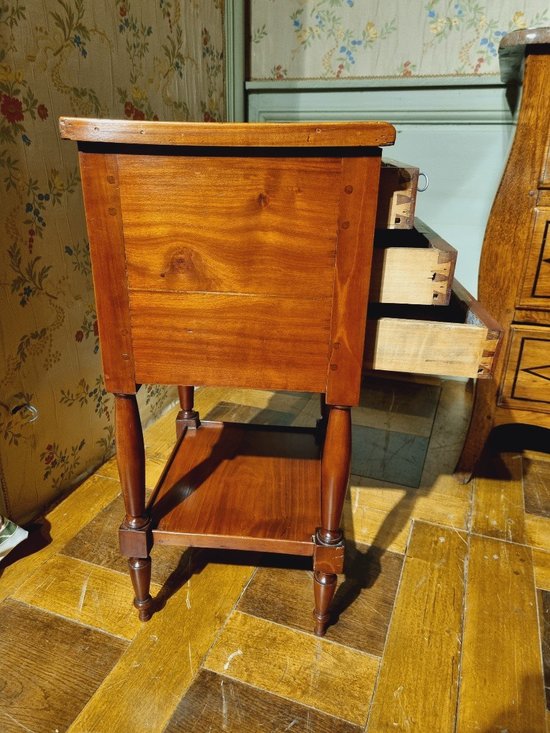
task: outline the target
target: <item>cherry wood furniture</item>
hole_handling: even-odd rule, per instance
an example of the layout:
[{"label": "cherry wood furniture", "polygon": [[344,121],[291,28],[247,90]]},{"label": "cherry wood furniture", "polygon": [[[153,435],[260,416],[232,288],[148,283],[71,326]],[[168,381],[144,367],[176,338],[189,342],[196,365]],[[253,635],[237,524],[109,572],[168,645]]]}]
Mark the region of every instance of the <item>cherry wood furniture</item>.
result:
[{"label": "cherry wood furniture", "polygon": [[[359,398],[381,149],[394,141],[395,131],[388,123],[208,124],[110,121],[61,118],[62,137],[77,141],[91,252],[105,384],[116,397],[117,458],[127,514],[120,530],[121,551],[128,559],[140,619],[147,620],[154,609],[150,591],[150,548],[155,544],[238,549],[305,555],[314,558],[315,633],[323,634],[329,620],[329,607],[344,558],[340,521],[349,472],[351,433],[350,408]],[[193,409],[193,387],[187,385],[212,385],[317,392],[324,396],[323,418],[317,430],[202,422]],[[140,383],[180,384],[179,440],[150,501],[145,502],[144,445],[136,398]]]},{"label": "cherry wood furniture", "polygon": [[503,357],[496,365],[494,380],[477,384],[471,424],[457,469],[457,477],[465,481],[469,480],[493,425],[523,423],[550,428],[550,28],[510,32],[501,42],[499,49],[503,82],[517,81],[523,68],[523,88],[516,132],[505,170],[489,218],[482,251],[479,279],[479,299],[504,327]]}]

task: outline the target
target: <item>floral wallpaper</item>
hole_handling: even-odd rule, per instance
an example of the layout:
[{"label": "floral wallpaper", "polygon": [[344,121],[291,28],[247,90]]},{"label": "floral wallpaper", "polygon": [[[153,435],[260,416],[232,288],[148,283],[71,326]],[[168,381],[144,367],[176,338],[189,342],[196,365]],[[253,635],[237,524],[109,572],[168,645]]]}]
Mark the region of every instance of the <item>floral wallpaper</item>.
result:
[{"label": "floral wallpaper", "polygon": [[[224,117],[223,80],[223,0],[50,0],[0,0],[0,505],[0,512],[19,522],[25,522],[113,453],[113,401],[104,388],[101,372],[97,326],[75,145],[59,139],[57,128],[59,115],[146,119],[218,120]],[[144,386],[139,394],[144,420],[158,415],[176,393],[159,386]]]},{"label": "floral wallpaper", "polygon": [[250,77],[255,80],[320,79],[387,77],[485,75],[498,75],[498,46],[501,38],[509,32],[521,28],[550,25],[550,8],[547,0],[375,0],[250,0]]}]

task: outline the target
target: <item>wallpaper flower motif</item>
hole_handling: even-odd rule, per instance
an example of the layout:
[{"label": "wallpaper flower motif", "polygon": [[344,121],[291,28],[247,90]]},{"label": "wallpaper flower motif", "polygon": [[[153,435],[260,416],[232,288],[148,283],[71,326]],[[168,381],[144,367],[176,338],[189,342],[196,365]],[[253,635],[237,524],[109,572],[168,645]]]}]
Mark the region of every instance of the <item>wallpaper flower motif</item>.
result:
[{"label": "wallpaper flower motif", "polygon": [[[113,399],[105,391],[101,374],[98,332],[75,146],[59,140],[57,121],[60,114],[139,119],[176,119],[215,120],[224,118],[222,6],[219,0],[155,0],[145,3],[134,0],[52,0],[45,4],[34,0],[3,0],[0,4],[0,208],[0,267],[1,273],[0,302],[0,512],[17,521],[25,521],[113,453]],[[139,398],[145,419],[158,415],[175,396],[175,391],[152,385],[142,387]]]},{"label": "wallpaper flower motif", "polygon": [[251,0],[251,79],[325,79],[414,76],[444,76],[498,74],[497,50],[501,37],[518,28],[543,26],[550,24],[550,11],[546,0],[504,0],[498,3],[487,0],[425,0],[421,2],[404,2],[400,0],[266,0]]}]

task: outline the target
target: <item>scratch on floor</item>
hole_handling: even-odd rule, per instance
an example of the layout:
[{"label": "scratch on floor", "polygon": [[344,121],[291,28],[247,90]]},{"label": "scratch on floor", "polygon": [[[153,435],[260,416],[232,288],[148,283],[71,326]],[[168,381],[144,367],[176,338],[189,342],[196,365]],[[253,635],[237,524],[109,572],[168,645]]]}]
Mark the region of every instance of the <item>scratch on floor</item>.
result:
[{"label": "scratch on floor", "polygon": [[4,715],[8,718],[20,728],[28,733],[36,733],[33,730],[25,726],[21,723],[15,718],[5,711],[4,710]]},{"label": "scratch on floor", "polygon": [[78,606],[78,611],[81,612],[83,607],[85,598],[87,591],[88,586],[91,575],[91,573],[89,573],[85,580],[84,580],[81,591]]},{"label": "scratch on floor", "polygon": [[222,730],[227,730],[228,716],[228,707],[224,687],[224,681],[223,679],[219,681],[221,685],[222,707]]},{"label": "scratch on floor", "polygon": [[225,672],[229,667],[234,658],[238,656],[243,654],[242,650],[239,648],[234,652],[229,655],[226,662],[223,668]]},{"label": "scratch on floor", "polygon": [[194,669],[192,656],[191,643],[192,642],[188,641],[188,648],[189,662],[191,674],[194,676]]}]

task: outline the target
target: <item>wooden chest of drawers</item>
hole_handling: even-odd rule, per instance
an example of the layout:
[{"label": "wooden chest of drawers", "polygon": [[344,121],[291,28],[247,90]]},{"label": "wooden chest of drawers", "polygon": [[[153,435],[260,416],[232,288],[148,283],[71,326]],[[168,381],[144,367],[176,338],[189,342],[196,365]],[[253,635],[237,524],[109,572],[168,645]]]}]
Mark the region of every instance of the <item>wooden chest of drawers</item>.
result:
[{"label": "wooden chest of drawers", "polygon": [[550,28],[512,32],[501,41],[500,56],[503,82],[516,83],[524,68],[522,99],[514,141],[488,223],[481,258],[479,281],[479,299],[495,316],[504,327],[503,358],[497,365],[494,382],[478,385],[470,429],[457,470],[461,478],[468,479],[479,457],[480,452],[493,426],[508,423],[523,423],[550,428],[550,94]]}]

